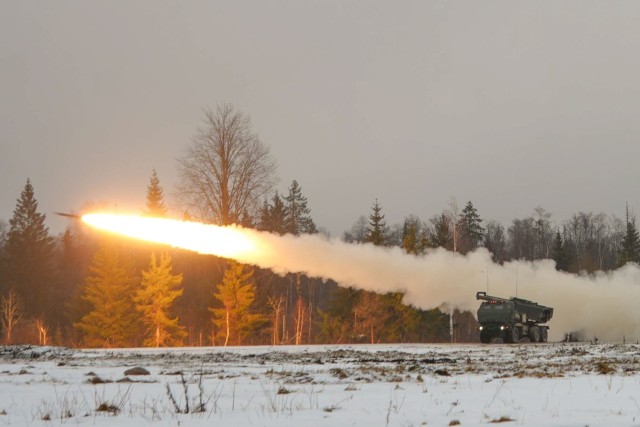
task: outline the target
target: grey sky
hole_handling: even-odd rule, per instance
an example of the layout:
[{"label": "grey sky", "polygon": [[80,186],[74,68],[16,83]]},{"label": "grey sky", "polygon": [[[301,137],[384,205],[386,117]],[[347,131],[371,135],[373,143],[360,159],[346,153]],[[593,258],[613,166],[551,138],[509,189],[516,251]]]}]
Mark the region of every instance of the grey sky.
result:
[{"label": "grey sky", "polygon": [[528,215],[540,204],[560,223],[579,210],[623,215],[625,202],[640,210],[640,143],[640,2],[550,2],[476,1],[357,2],[343,1],[167,2],[5,1],[0,4],[0,219],[8,220],[28,176],[51,229],[60,232],[65,222],[50,215],[55,210],[77,210],[86,202],[106,201],[123,209],[142,209],[151,171],[155,167],[167,194],[177,182],[175,160],[189,142],[203,116],[201,108],[228,101],[252,117],[253,127],[277,159],[281,193],[296,179],[301,184],[317,223],[337,236],[350,227],[359,215],[368,215],[375,197],[380,200],[389,223],[398,223],[410,213],[426,219],[442,211],[454,195],[461,207],[471,199],[483,218],[494,218],[506,225],[511,219]]}]

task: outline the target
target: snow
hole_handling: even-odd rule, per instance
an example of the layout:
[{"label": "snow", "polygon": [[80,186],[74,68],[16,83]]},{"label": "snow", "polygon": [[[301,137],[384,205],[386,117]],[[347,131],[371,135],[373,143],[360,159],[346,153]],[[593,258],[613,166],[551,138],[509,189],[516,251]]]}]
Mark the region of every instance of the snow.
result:
[{"label": "snow", "polygon": [[[640,345],[634,344],[557,344],[486,345],[372,345],[94,350],[78,350],[50,347],[0,347],[0,424],[17,426],[51,424],[140,426],[213,425],[262,426],[402,426],[494,425],[555,426],[640,426]],[[125,377],[124,371],[137,366],[147,369],[151,375]],[[176,413],[185,410],[188,401],[190,413]]]}]

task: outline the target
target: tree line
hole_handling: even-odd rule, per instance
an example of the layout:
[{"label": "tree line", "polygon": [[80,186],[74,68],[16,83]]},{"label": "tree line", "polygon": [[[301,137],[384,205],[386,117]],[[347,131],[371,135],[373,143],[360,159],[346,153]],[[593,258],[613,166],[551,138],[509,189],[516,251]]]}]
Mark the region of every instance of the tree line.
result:
[{"label": "tree line", "polygon": [[[40,212],[32,183],[28,178],[10,220],[0,222],[0,323],[3,343],[102,347],[345,343],[477,341],[476,323],[470,312],[445,313],[439,309],[425,310],[405,304],[401,292],[382,294],[349,288],[301,274],[276,275],[272,272],[224,259],[114,237],[91,230],[78,221],[70,221],[62,235],[51,236],[45,223],[46,215]],[[550,213],[538,206],[529,217],[514,219],[506,228],[495,220],[484,220],[470,200],[460,210],[454,198],[446,209],[425,221],[414,215],[407,216],[401,224],[387,225],[381,203],[375,199],[367,215],[362,215],[342,237],[346,242],[400,247],[409,255],[420,256],[437,247],[464,254],[481,247],[489,249],[495,261],[554,259],[557,269],[576,274],[615,269],[627,263],[640,261],[640,242],[633,213],[627,208],[624,220],[609,215],[579,212],[561,224],[554,224]],[[223,225],[235,223],[271,233],[299,235],[319,232],[299,182],[293,179],[285,194],[274,189],[275,164],[267,147],[252,130],[249,118],[227,103],[212,111],[206,110],[203,124],[178,162],[179,217]],[[153,170],[146,191],[145,215],[169,217],[159,176]]]}]

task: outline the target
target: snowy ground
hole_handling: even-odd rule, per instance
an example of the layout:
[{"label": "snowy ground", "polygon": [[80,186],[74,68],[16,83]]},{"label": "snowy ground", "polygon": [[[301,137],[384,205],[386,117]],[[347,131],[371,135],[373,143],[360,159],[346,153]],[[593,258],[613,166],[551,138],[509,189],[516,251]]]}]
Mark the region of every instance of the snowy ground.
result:
[{"label": "snowy ground", "polygon": [[[539,344],[495,345],[405,345],[272,347],[100,350],[75,350],[56,348],[0,347],[0,425],[12,426],[58,424],[142,426],[211,425],[240,426],[439,426],[462,425],[593,426],[640,426],[640,345]],[[144,367],[150,375],[131,375],[124,372],[132,367]]]}]

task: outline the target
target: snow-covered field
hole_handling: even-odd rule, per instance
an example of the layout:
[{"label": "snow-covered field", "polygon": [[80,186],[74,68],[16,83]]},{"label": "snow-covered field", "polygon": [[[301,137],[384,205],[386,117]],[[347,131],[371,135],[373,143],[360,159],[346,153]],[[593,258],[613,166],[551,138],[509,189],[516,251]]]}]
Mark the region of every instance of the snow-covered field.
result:
[{"label": "snow-covered field", "polygon": [[[586,344],[495,345],[394,345],[149,349],[105,350],[76,350],[46,347],[0,347],[0,425],[22,426],[43,424],[153,426],[182,425],[267,426],[414,426],[485,425],[490,424],[540,426],[640,426],[640,345]],[[148,370],[148,376],[124,373],[135,366]]]}]

